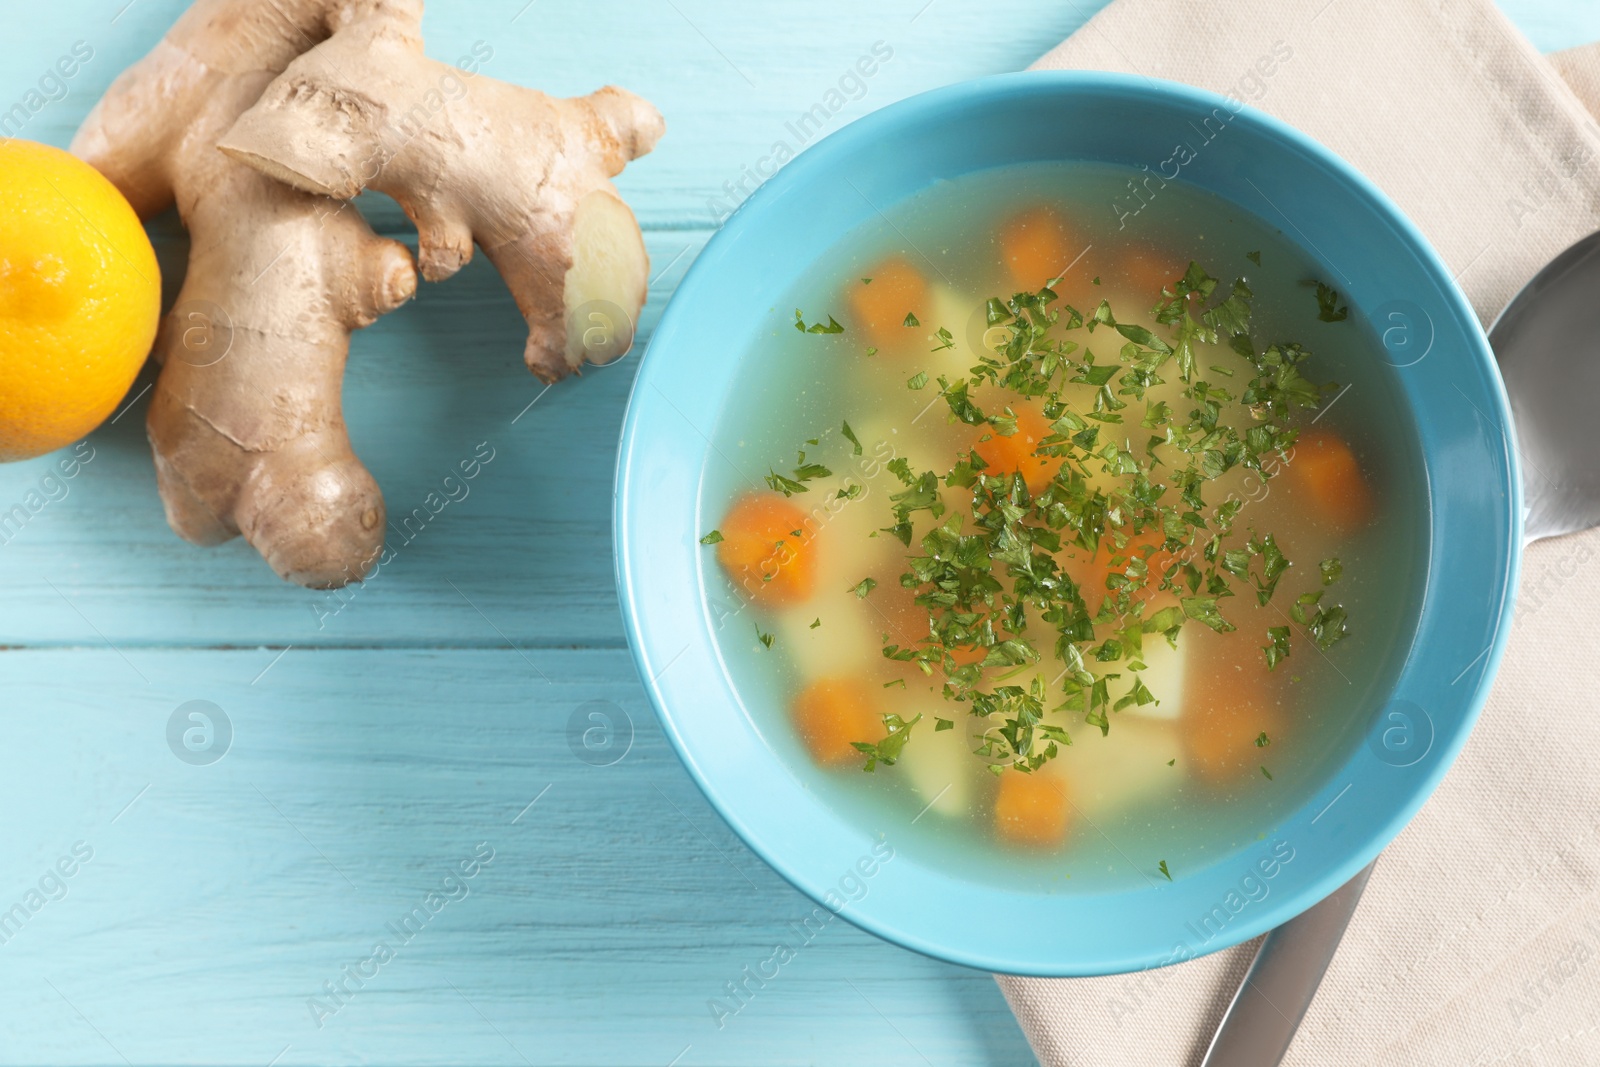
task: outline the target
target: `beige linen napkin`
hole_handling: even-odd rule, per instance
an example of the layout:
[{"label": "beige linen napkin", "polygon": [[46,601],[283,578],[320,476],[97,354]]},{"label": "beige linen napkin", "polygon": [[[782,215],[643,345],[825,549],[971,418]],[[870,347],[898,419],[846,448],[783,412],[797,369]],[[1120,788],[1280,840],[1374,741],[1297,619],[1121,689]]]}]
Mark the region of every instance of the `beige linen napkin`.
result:
[{"label": "beige linen napkin", "polygon": [[[1591,533],[1540,543],[1527,552],[1509,651],[1478,728],[1436,795],[1385,853],[1286,1062],[1297,1065],[1600,1065],[1600,534]],[[1486,326],[1531,275],[1569,244],[1600,227],[1600,127],[1585,106],[1600,112],[1600,46],[1543,58],[1487,0],[1117,0],[1036,66],[1115,70],[1177,80],[1238,97],[1308,132],[1355,165],[1399,203],[1444,256]],[[1197,1064],[1255,948],[1255,942],[1191,962],[1138,974],[1091,979],[997,978],[1037,1053],[1050,1066]]]}]

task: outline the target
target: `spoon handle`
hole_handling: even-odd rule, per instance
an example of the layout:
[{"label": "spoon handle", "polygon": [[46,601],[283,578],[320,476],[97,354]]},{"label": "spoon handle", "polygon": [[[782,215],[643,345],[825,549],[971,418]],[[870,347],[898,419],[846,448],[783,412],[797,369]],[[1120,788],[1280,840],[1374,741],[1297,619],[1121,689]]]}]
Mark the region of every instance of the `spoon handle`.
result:
[{"label": "spoon handle", "polygon": [[1218,1028],[1201,1067],[1276,1067],[1285,1055],[1333,957],[1374,865],[1370,864],[1348,882],[1307,911],[1271,931],[1264,940]]}]

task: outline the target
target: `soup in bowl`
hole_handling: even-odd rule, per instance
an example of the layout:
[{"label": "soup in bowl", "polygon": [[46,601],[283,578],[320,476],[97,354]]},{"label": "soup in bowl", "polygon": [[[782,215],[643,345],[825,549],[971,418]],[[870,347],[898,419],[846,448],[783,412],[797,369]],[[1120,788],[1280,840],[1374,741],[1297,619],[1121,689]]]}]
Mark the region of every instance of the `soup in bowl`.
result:
[{"label": "soup in bowl", "polygon": [[751,846],[822,906],[913,949],[1013,974],[1101,974],[1173,962],[1245,940],[1310,906],[1369,861],[1425,799],[1466,737],[1501,651],[1519,545],[1517,491],[1504,396],[1481,331],[1438,259],[1392,205],[1337,159],[1284,126],[1193,89],[1101,74],[1027,74],[944,89],[886,109],[819,143],[763,188],[710,243],[670,306],[643,363],[624,434],[618,480],[618,570],[633,648],[667,732],[710,799]]}]

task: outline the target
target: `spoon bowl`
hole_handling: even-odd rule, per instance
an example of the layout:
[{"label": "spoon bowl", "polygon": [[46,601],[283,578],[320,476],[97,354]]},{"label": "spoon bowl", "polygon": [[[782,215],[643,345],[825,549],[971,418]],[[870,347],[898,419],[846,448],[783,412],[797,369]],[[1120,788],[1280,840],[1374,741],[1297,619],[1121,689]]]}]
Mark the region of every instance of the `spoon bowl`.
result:
[{"label": "spoon bowl", "polygon": [[1491,327],[1489,338],[1509,395],[1524,477],[1525,511],[1524,539],[1528,542],[1600,526],[1600,450],[1597,446],[1595,398],[1600,397],[1600,334],[1596,330],[1596,310],[1600,300],[1600,236],[1598,232],[1580,240],[1550,262],[1516,296]]}]

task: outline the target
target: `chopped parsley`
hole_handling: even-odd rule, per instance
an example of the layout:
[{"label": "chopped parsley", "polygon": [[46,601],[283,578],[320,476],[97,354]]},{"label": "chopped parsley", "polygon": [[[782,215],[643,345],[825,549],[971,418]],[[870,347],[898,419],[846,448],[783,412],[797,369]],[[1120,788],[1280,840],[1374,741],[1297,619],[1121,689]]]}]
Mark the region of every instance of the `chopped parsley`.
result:
[{"label": "chopped parsley", "polygon": [[1274,670],[1279,662],[1289,657],[1291,632],[1290,627],[1286,626],[1269,627],[1267,632],[1269,644],[1263,647],[1268,670]]},{"label": "chopped parsley", "polygon": [[717,530],[712,530],[698,541],[702,545],[714,545],[722,542],[724,538],[721,532]]},{"label": "chopped parsley", "polygon": [[1324,322],[1338,322],[1348,318],[1349,308],[1340,304],[1340,293],[1319,280],[1313,283],[1316,289],[1316,297],[1319,310],[1318,319]]},{"label": "chopped parsley", "polygon": [[1160,872],[1169,882],[1173,880],[1168,867],[1167,861],[1163,859],[1159,862],[1158,867]]},{"label": "chopped parsley", "polygon": [[775,492],[780,492],[786,497],[810,491],[804,483],[811,480],[829,477],[833,472],[826,466],[816,462],[807,463],[805,451],[798,452],[797,466],[793,470],[791,476],[781,474],[770,468],[765,480],[766,484]]},{"label": "chopped parsley", "polygon": [[867,756],[863,770],[873,772],[879,762],[891,766],[895,764],[910,738],[912,727],[923,718],[920,713],[908,721],[895,714],[887,714],[882,717],[888,734],[878,742],[851,742],[854,748]]},{"label": "chopped parsley", "polygon": [[787,497],[808,491],[803,482],[778,473],[769,469],[769,473],[765,478],[766,484],[773,490],[781,493]]},{"label": "chopped parsley", "polygon": [[[1141,678],[1145,639],[1175,643],[1183,627],[1193,622],[1220,633],[1234,632],[1228,602],[1246,589],[1265,607],[1294,567],[1270,531],[1234,530],[1245,501],[1212,486],[1230,472],[1249,472],[1264,483],[1281,472],[1299,434],[1300,413],[1320,407],[1326,388],[1303,373],[1310,351],[1291,341],[1268,342],[1253,327],[1253,291],[1242,277],[1227,285],[1192,262],[1149,310],[1158,329],[1119,320],[1105,299],[1087,311],[1064,304],[1050,287],[985,301],[986,326],[1001,336],[965,375],[936,377],[950,421],[974,428],[979,444],[1022,432],[1011,397],[1042,413],[1049,431],[1032,443],[1032,455],[1056,465],[1047,484],[1029,483],[1020,472],[992,469],[974,446],[945,469],[918,470],[902,455],[884,464],[901,487],[889,496],[890,533],[908,550],[899,583],[928,615],[928,635],[905,645],[883,636],[882,654],[938,683],[944,697],[986,721],[977,750],[995,772],[1037,770],[1072,741],[1062,716],[1077,717],[1107,734],[1117,711],[1159,702]],[[1348,634],[1345,607],[1323,599],[1344,572],[1340,559],[1318,563],[1318,587],[1288,604],[1288,616],[1324,654]],[[921,716],[885,715],[883,739],[853,742],[868,771],[897,762]],[[768,487],[789,497],[834,472],[801,453],[789,474],[769,468]],[[1082,583],[1059,562],[1060,553],[1110,560],[1102,579]],[[1293,627],[1269,626],[1263,651],[1269,671],[1290,655]],[[1314,280],[1320,321],[1341,322],[1350,314],[1337,290]],[[809,325],[797,308],[795,329],[813,335],[845,332],[833,317]],[[1237,367],[1200,360],[1213,347],[1224,347],[1245,361]],[[1151,388],[1177,385],[1183,400],[1148,398]],[[834,499],[858,500],[865,486],[847,482]],[[934,353],[955,347],[953,333],[940,326]],[[850,590],[864,600],[879,583],[867,577]],[[860,457],[862,444],[846,421],[840,433]],[[920,370],[906,381],[912,391],[925,389],[931,377]],[[955,729],[955,719],[935,715],[934,732]],[[1172,598],[1166,607],[1147,609],[1157,591]],[[1010,680],[1047,660],[1052,670]],[[775,639],[756,625],[757,638],[769,649]],[[1264,730],[1254,740],[1259,749],[1272,744]],[[922,325],[911,311],[902,325]],[[906,688],[903,676],[883,685]],[[1259,268],[1261,252],[1245,254]],[[714,530],[701,543],[723,540]]]},{"label": "chopped parsley", "polygon": [[819,628],[822,624],[819,616],[809,625],[809,629],[813,630]]},{"label": "chopped parsley", "polygon": [[802,333],[815,334],[840,334],[844,333],[844,327],[840,324],[830,315],[826,324],[819,322],[810,325],[806,325],[803,314],[800,310],[795,309],[795,328]]},{"label": "chopped parsley", "polygon": [[[1032,454],[1057,466],[1047,484],[1030,486],[1020,473],[992,469],[976,450],[958,453],[949,468],[924,470],[899,456],[884,465],[900,485],[889,497],[889,533],[908,549],[900,584],[927,615],[928,635],[912,642],[885,635],[882,654],[939,684],[944,697],[987,721],[978,752],[998,775],[1006,766],[1035,771],[1071,742],[1064,715],[1109,732],[1117,711],[1158,701],[1141,677],[1144,640],[1176,642],[1182,627],[1194,622],[1220,633],[1233,632],[1229,599],[1248,589],[1260,606],[1270,603],[1293,565],[1270,531],[1234,531],[1244,500],[1224,496],[1211,483],[1237,470],[1267,481],[1283,470],[1304,413],[1320,407],[1325,389],[1303,373],[1310,351],[1291,341],[1268,342],[1253,330],[1253,292],[1241,277],[1226,285],[1193,263],[1164,289],[1151,312],[1160,331],[1118,319],[1106,300],[1086,312],[1063,303],[1050,287],[986,301],[986,324],[1000,336],[967,375],[936,378],[950,421],[972,427],[979,442],[1017,435],[1019,415],[1003,398],[1014,397],[1042,413],[1050,431],[1034,443]],[[1321,590],[1298,597],[1288,614],[1324,652],[1348,632],[1343,606],[1323,606]],[[869,770],[896,757],[909,739],[910,724],[886,717],[890,735],[878,743],[857,742]],[[1066,552],[1112,560],[1101,587],[1081,583],[1063,569],[1059,557]],[[1268,628],[1267,668],[1289,656],[1291,627]],[[1239,368],[1201,365],[1208,346],[1224,346],[1243,360]],[[1324,587],[1338,580],[1343,567],[1328,559],[1317,568]],[[1322,286],[1318,305],[1342,318],[1337,292]],[[1182,401],[1146,396],[1161,385],[1180,386]],[[1009,677],[1048,660],[1050,668],[1024,682]],[[1148,610],[1155,592],[1168,593],[1177,603]],[[853,590],[864,598],[877,583],[868,578]],[[929,384],[926,372],[907,382],[914,391]],[[935,731],[955,727],[952,719],[936,718]]]},{"label": "chopped parsley", "polygon": [[1290,608],[1290,615],[1293,621],[1305,627],[1317,647],[1326,652],[1348,634],[1346,609],[1341,605],[1324,606],[1320,602],[1326,590],[1318,590],[1301,595]]}]

